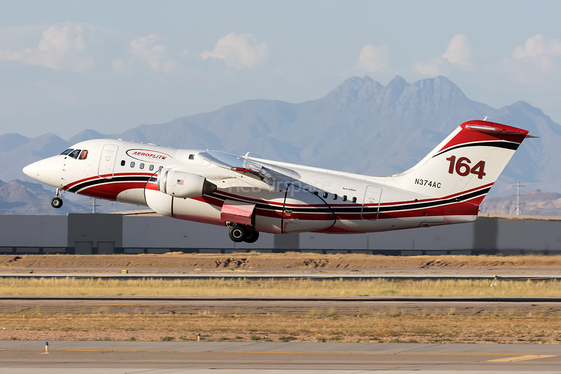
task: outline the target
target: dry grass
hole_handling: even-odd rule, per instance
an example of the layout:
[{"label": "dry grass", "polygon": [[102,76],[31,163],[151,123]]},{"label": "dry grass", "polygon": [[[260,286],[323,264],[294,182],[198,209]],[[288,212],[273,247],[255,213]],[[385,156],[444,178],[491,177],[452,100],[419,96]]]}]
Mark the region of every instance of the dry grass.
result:
[{"label": "dry grass", "polygon": [[90,315],[23,313],[5,314],[0,315],[0,339],[23,339],[148,340],[195,340],[199,332],[206,341],[304,341],[383,342],[421,342],[480,343],[490,342],[505,343],[517,343],[558,344],[561,339],[561,316],[525,316],[508,314],[480,316],[440,315],[413,315],[389,314],[346,316],[279,316],[195,315],[94,314]]},{"label": "dry grass", "polygon": [[561,292],[561,281],[515,281],[501,280],[491,288],[492,280],[398,280],[394,281],[382,280],[321,280],[297,279],[275,280],[226,280],[222,279],[204,280],[187,280],[143,279],[137,280],[103,279],[50,278],[28,279],[6,278],[0,280],[0,294],[7,295],[126,295],[149,296],[155,295],[170,296],[188,295],[205,296],[336,296],[348,297],[353,296],[415,296],[424,297],[518,297],[522,296],[543,297],[557,297]]},{"label": "dry grass", "polygon": [[[357,312],[354,316],[344,315],[333,309],[327,311],[311,310],[307,315],[299,316],[271,315],[215,314],[207,312],[196,315],[152,314],[112,314],[106,309],[100,309],[92,314],[42,313],[40,309],[29,311],[24,308],[18,312],[0,314],[0,339],[65,340],[171,340],[176,341],[195,340],[199,332],[205,341],[230,341],[375,342],[422,342],[480,343],[485,342],[558,344],[561,339],[561,315],[548,315],[524,314],[511,310],[473,315],[458,313],[454,307],[435,313],[428,310],[419,311],[415,314],[407,314],[397,309],[375,314],[367,310]],[[379,280],[357,281],[335,280],[172,280],[152,279],[134,280],[112,279],[21,279],[0,279],[0,293],[4,295],[156,295],[157,290],[159,295],[298,296],[542,296],[556,296],[560,294],[561,281],[500,281],[492,288],[490,280],[449,280],[395,281]]]},{"label": "dry grass", "polygon": [[561,255],[540,256],[536,255],[510,256],[487,255],[473,256],[456,256],[452,255],[434,256],[390,256],[363,254],[320,254],[291,252],[271,254],[253,252],[251,253],[214,254],[187,254],[181,253],[128,255],[123,254],[107,255],[0,255],[0,271],[23,271],[31,269],[35,271],[84,272],[114,271],[126,269],[138,272],[152,272],[156,271],[173,272],[193,271],[198,269],[226,271],[232,269],[243,271],[255,271],[259,269],[274,269],[278,270],[295,269],[314,272],[335,269],[340,272],[359,271],[366,269],[377,269],[381,270],[396,269],[404,270],[435,269],[450,271],[456,269],[477,269],[486,271],[492,269],[541,269],[546,271],[561,267]]}]

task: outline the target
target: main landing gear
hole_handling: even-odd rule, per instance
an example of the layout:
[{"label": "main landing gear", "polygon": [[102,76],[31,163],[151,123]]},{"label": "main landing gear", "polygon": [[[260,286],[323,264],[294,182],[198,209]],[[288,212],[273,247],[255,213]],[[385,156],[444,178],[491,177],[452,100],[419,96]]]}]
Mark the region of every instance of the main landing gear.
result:
[{"label": "main landing gear", "polygon": [[252,243],[256,242],[259,237],[259,232],[247,226],[233,224],[229,226],[229,236],[232,241],[237,242],[241,242]]},{"label": "main landing gear", "polygon": [[61,194],[60,189],[58,188],[56,188],[56,195],[51,201],[51,205],[52,207],[57,209],[62,207],[63,203],[63,200],[60,198]]}]

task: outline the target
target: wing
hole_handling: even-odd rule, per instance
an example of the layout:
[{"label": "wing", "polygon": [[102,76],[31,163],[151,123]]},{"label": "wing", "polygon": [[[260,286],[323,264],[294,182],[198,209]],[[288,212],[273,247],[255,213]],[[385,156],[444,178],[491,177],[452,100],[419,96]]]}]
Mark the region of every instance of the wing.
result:
[{"label": "wing", "polygon": [[222,152],[208,150],[205,152],[200,152],[197,156],[212,164],[225,169],[233,171],[242,175],[248,175],[261,180],[269,185],[273,185],[277,181],[281,181],[283,182],[295,179],[299,179],[299,174],[292,170],[273,165],[268,164],[250,159],[246,156],[238,156]]}]

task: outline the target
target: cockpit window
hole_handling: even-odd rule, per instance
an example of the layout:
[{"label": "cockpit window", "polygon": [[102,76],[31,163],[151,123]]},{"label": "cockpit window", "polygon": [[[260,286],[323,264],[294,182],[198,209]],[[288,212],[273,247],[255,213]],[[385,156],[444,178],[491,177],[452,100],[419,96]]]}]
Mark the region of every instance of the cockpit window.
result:
[{"label": "cockpit window", "polygon": [[87,158],[88,154],[88,150],[83,150],[80,154],[79,159],[81,160],[85,160]]},{"label": "cockpit window", "polygon": [[69,149],[71,148],[67,149],[60,154],[61,155],[68,155],[69,153],[73,151],[73,149]]},{"label": "cockpit window", "polygon": [[75,150],[73,150],[69,155],[69,157],[75,158],[76,159],[80,153],[81,150],[77,149]]}]

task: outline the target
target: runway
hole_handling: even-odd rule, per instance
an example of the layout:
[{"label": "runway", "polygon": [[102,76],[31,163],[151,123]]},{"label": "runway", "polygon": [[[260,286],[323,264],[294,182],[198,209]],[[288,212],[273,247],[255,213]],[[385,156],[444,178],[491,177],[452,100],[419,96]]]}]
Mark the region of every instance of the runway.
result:
[{"label": "runway", "polygon": [[352,315],[365,312],[378,313],[398,310],[405,314],[413,314],[418,315],[437,312],[445,312],[453,308],[456,314],[468,314],[473,315],[514,310],[521,314],[548,315],[561,315],[561,298],[478,298],[474,297],[462,298],[440,297],[195,297],[160,297],[108,296],[104,297],[90,296],[0,296],[0,301],[4,312],[74,313],[94,313],[102,309],[108,313],[196,314],[205,313],[255,315],[308,315],[311,310],[321,311],[336,310],[339,315]]},{"label": "runway", "polygon": [[429,344],[339,343],[293,343],[147,342],[83,341],[49,341],[49,353],[45,354],[45,341],[0,341],[0,371],[4,374],[67,374],[79,372],[85,374],[107,373],[111,374],[124,373],[172,374],[185,372],[206,374],[215,373],[223,374],[260,373],[271,374],[289,372],[293,374],[326,373],[392,373],[396,374],[415,373],[451,373],[458,372],[470,374],[481,373],[561,373],[561,345],[517,345]]}]

